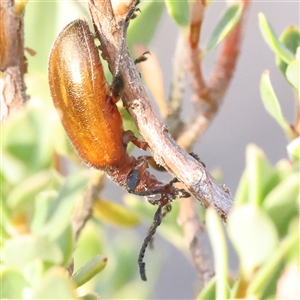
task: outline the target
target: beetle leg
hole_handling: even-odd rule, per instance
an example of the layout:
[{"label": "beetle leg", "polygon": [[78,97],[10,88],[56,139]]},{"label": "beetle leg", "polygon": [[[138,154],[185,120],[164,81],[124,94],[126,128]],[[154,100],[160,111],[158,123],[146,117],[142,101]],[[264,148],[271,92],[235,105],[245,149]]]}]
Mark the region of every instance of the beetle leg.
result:
[{"label": "beetle leg", "polygon": [[129,142],[131,142],[136,146],[141,149],[145,151],[148,147],[148,143],[139,139],[140,138],[135,137],[134,133],[130,130],[126,130],[128,131],[124,131],[123,137],[123,141],[126,146],[127,146]]},{"label": "beetle leg", "polygon": [[140,56],[133,61],[135,62],[133,63],[138,64],[147,60],[147,57],[144,55],[149,54],[151,53],[148,51],[145,52]]},{"label": "beetle leg", "polygon": [[188,153],[199,162],[204,166],[202,167],[206,167],[207,166],[203,163],[205,162],[202,162],[199,156],[193,152]]},{"label": "beetle leg", "polygon": [[145,193],[143,192],[139,192],[135,191],[135,190],[139,184],[143,175],[148,167],[147,159],[146,161],[144,158],[145,157],[139,157],[136,162],[135,166],[132,169],[128,175],[127,180],[127,188],[128,192],[133,194],[140,195],[140,193]]}]

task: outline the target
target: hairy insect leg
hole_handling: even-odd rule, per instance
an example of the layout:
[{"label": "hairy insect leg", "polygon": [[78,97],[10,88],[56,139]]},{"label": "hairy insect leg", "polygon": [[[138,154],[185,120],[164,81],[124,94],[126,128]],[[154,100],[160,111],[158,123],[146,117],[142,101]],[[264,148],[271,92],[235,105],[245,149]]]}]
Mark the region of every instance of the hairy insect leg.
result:
[{"label": "hairy insect leg", "polygon": [[148,51],[145,52],[140,56],[133,61],[135,62],[133,63],[138,64],[147,60],[146,54],[149,54],[150,56],[150,52]]},{"label": "hairy insect leg", "polygon": [[129,142],[131,142],[136,146],[141,149],[145,151],[148,147],[148,143],[137,138],[131,130],[126,130],[128,131],[124,131],[123,138],[123,143],[127,146]]},{"label": "hairy insect leg", "polygon": [[127,180],[127,188],[128,192],[134,194],[139,195],[143,194],[144,197],[144,193],[148,191],[140,192],[136,191],[136,189],[140,182],[148,166],[147,160],[142,156],[137,158],[135,166],[132,169],[128,175]]},{"label": "hairy insect leg", "polygon": [[193,152],[188,153],[199,162],[204,166],[202,167],[206,167],[207,166],[203,163],[205,162],[202,162],[199,156]]}]

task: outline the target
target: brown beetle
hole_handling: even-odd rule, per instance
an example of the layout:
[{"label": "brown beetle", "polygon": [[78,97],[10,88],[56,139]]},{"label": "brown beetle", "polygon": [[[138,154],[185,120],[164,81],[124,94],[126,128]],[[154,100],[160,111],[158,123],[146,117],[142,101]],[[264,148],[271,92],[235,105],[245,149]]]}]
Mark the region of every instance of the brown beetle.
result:
[{"label": "brown beetle", "polygon": [[131,131],[124,131],[120,114],[116,105],[118,91],[111,91],[110,87],[105,78],[97,47],[94,43],[94,38],[86,22],[82,20],[75,20],[65,27],[56,40],[51,51],[49,62],[49,81],[52,98],[64,128],[76,151],[80,157],[87,165],[103,171],[114,181],[131,193],[144,196],[149,196],[148,199],[151,203],[163,206],[178,197],[187,197],[189,194],[183,190],[174,188],[173,183],[163,184],[147,171],[147,159],[142,156],[137,159],[127,154],[127,144],[131,141],[145,150],[147,144],[138,140]]},{"label": "brown beetle", "polygon": [[[97,47],[94,43],[94,36],[90,31],[87,23],[83,20],[77,20],[72,22],[65,27],[56,40],[50,53],[48,74],[51,93],[53,101],[67,135],[81,159],[89,166],[103,171],[115,182],[129,192],[137,195],[146,196],[150,203],[159,205],[159,209],[156,214],[154,227],[149,236],[153,235],[161,220],[161,208],[168,205],[172,200],[181,197],[190,197],[189,193],[182,189],[178,189],[173,186],[177,179],[172,179],[167,185],[161,182],[147,170],[148,166],[146,155],[136,158],[128,155],[126,150],[128,142],[132,142],[137,146],[145,150],[148,144],[138,140],[131,131],[124,131],[121,116],[116,105],[124,86],[123,76],[118,72],[120,60],[123,49],[126,31],[129,22],[135,11],[135,5],[128,14],[124,22],[124,34],[113,82],[111,87],[106,80]],[[142,279],[146,280],[145,272],[144,253],[150,238],[147,238],[144,243],[139,258],[140,271]]]}]

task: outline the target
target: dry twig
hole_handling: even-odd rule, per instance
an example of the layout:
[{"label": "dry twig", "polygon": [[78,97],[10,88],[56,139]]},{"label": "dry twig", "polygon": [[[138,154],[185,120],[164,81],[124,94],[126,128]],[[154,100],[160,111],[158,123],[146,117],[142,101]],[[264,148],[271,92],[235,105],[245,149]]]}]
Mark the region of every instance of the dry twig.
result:
[{"label": "dry twig", "polygon": [[[188,49],[189,59],[189,70],[192,77],[192,87],[194,94],[192,99],[195,107],[194,114],[189,122],[185,124],[185,128],[181,131],[177,140],[178,144],[185,149],[190,151],[193,147],[194,143],[200,138],[203,132],[207,129],[219,108],[231,80],[237,61],[242,39],[242,30],[245,20],[245,16],[248,6],[248,0],[243,0],[244,9],[242,18],[235,28],[224,41],[215,70],[210,79],[206,82],[202,74],[200,50],[198,45],[200,38],[205,6],[205,2],[195,2],[191,4],[191,12],[190,33],[186,44]],[[206,244],[201,241],[205,236],[205,225],[199,220],[196,208],[192,198],[180,199],[180,213],[178,222],[183,228],[185,240],[190,250],[192,260],[204,285],[208,283],[214,272],[214,268],[210,257],[204,248]]]},{"label": "dry twig", "polygon": [[28,1],[16,2],[12,0],[1,1],[0,6],[0,68],[1,117],[1,121],[4,121],[9,115],[11,111],[19,108],[27,101],[28,97],[25,93],[26,88],[24,81],[24,75],[27,71],[27,64],[24,52],[24,22],[23,18],[24,14],[24,9],[27,2]]},{"label": "dry twig", "polygon": [[74,234],[76,241],[78,240],[79,236],[87,221],[89,220],[93,213],[93,204],[99,193],[103,188],[105,184],[105,178],[106,178],[102,172],[97,170],[92,170],[91,179],[90,177],[89,185],[86,190],[83,196],[77,204],[72,216],[72,226]]},{"label": "dry twig", "polygon": [[201,6],[200,2],[193,3],[194,7],[190,10],[194,12],[198,9],[201,13],[193,13],[190,29],[190,36],[187,42],[187,46],[189,50],[189,70],[192,77],[192,87],[194,94],[192,99],[194,104],[194,113],[190,121],[185,124],[185,128],[181,131],[179,139],[177,141],[183,148],[188,150],[192,149],[195,142],[198,141],[203,133],[208,127],[215,116],[220,106],[231,81],[237,62],[241,46],[243,34],[243,29],[250,0],[231,0],[229,4],[239,3],[243,3],[243,11],[241,19],[233,30],[225,39],[222,46],[214,72],[208,81],[203,78],[201,64],[200,50],[198,46],[198,42],[200,38],[201,28],[203,20],[203,7],[196,7]]},{"label": "dry twig", "polygon": [[[216,209],[216,210],[225,221],[234,201],[227,188],[220,186],[205,169],[202,164],[180,148],[170,135],[167,129],[157,117],[151,106],[145,91],[142,85],[139,74],[126,48],[123,54],[120,70],[124,77],[125,83],[125,90],[122,98],[125,106],[131,115],[140,133],[147,142],[156,162],[164,167],[174,176],[178,178],[199,201],[206,207],[210,206]],[[115,18],[111,5],[110,0],[90,0],[89,5],[90,13],[95,27],[96,33],[101,43],[102,56],[107,60],[111,72],[114,73],[119,49],[121,42],[122,31],[118,22],[122,21]]]}]

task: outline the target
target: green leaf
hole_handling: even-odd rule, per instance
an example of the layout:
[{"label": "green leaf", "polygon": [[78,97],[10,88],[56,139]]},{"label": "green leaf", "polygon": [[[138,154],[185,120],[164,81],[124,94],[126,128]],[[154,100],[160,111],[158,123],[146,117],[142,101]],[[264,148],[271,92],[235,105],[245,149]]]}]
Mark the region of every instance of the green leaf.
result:
[{"label": "green leaf", "polygon": [[[140,43],[146,45],[149,43],[153,36],[157,26],[162,14],[164,7],[164,3],[161,1],[142,1],[139,7],[142,12],[141,16],[131,21],[128,30],[127,36],[127,40],[131,50],[133,45]],[[151,22],[148,21],[151,20]]]},{"label": "green leaf", "polygon": [[265,108],[268,112],[277,122],[283,129],[289,138],[293,138],[294,134],[290,127],[290,126],[283,116],[280,105],[271,83],[268,70],[266,71],[262,74],[260,84],[260,92],[263,103],[265,107]]},{"label": "green leaf", "polygon": [[[3,131],[3,147],[11,156],[21,161],[26,166],[27,174],[30,174],[49,166],[53,155],[53,148],[50,137],[53,134],[51,126],[51,119],[45,105],[42,104],[45,110],[35,108],[29,105],[20,117],[13,119]],[[45,90],[48,86],[45,86]]]},{"label": "green leaf", "polygon": [[43,191],[38,194],[35,198],[34,205],[34,213],[31,224],[30,223],[31,232],[34,233],[39,233],[41,230],[46,224],[49,218],[50,209],[53,202],[58,196],[58,192],[56,191],[46,190],[48,191]]},{"label": "green leaf", "polygon": [[260,209],[252,204],[248,204],[234,209],[228,219],[228,232],[231,240],[239,256],[243,273],[246,277],[250,277],[256,269],[264,263],[275,249],[278,244],[278,236],[276,228],[270,218]]},{"label": "green leaf", "polygon": [[297,199],[299,199],[299,174],[293,174],[278,184],[267,196],[264,201],[263,206],[275,224],[280,236],[283,237],[286,233],[288,229],[290,220],[294,217],[298,215],[297,203]]},{"label": "green leaf", "polygon": [[291,160],[284,158],[277,162],[275,168],[276,166],[276,173],[277,173],[279,178],[279,182],[280,182],[285,179],[293,173],[294,169],[292,163],[291,165]]},{"label": "green leaf", "polygon": [[251,144],[247,146],[246,155],[246,168],[248,183],[248,197],[247,201],[260,206],[264,198],[273,187],[277,184],[278,180],[276,173],[270,165],[261,149],[259,149],[256,145]]},{"label": "green leaf", "polygon": [[13,186],[20,182],[28,173],[28,169],[24,163],[7,151],[2,146],[1,161],[1,169],[0,171],[3,178],[3,188],[2,190],[3,194],[6,189],[8,190],[6,191],[11,191],[10,187],[5,189],[5,187],[11,185]]},{"label": "green leaf", "polygon": [[55,176],[54,172],[47,170],[46,171],[42,171],[35,174],[27,178],[18,184],[11,192],[7,199],[7,204],[9,208],[13,209],[18,211],[26,209],[33,204],[35,196],[40,192],[47,189],[52,189],[53,187],[58,186]]},{"label": "green leaf", "polygon": [[235,205],[240,205],[244,204],[248,202],[248,197],[249,193],[248,188],[248,181],[247,170],[245,170],[242,175],[234,198],[235,200]]},{"label": "green leaf", "polygon": [[300,78],[299,74],[300,70],[300,60],[296,60],[289,64],[286,70],[286,77],[291,85],[295,88],[298,93],[298,101],[300,101]]},{"label": "green leaf", "polygon": [[190,15],[189,8],[189,4],[187,0],[176,1],[172,0],[165,0],[167,10],[169,14],[177,24],[178,25],[184,27],[182,26],[187,26],[189,22],[189,13]]},{"label": "green leaf", "polygon": [[229,294],[228,285],[228,257],[226,241],[225,236],[220,219],[218,215],[214,209],[208,208],[206,214],[206,222],[208,234],[210,239],[213,251],[215,264],[216,280],[216,299],[228,299]]},{"label": "green leaf", "polygon": [[14,238],[6,242],[3,248],[3,260],[5,264],[12,266],[21,266],[39,259],[46,262],[54,263],[58,264],[62,262],[63,257],[61,252],[58,246],[49,241],[47,238],[33,235],[23,235]]},{"label": "green leaf", "polygon": [[243,6],[240,4],[235,4],[229,7],[228,7],[219,21],[212,34],[207,44],[206,49],[207,52],[211,51],[214,48],[225,39],[228,34],[232,31],[240,19],[242,12]]},{"label": "green leaf", "polygon": [[18,270],[12,269],[13,268],[9,268],[5,269],[1,269],[0,271],[1,293],[1,299],[23,299],[24,295],[23,292],[25,288],[29,286],[22,273]]},{"label": "green leaf", "polygon": [[62,252],[64,257],[61,266],[66,267],[68,267],[72,258],[74,251],[75,246],[74,235],[73,231],[72,224],[69,224],[65,230],[62,233],[54,242],[58,245]]},{"label": "green leaf", "polygon": [[294,250],[299,251],[299,235],[298,228],[296,228],[295,232],[293,232],[286,237],[275,250],[271,252],[270,255],[263,266],[259,269],[252,281],[250,283],[247,292],[247,299],[261,299],[261,295],[262,295],[264,291],[266,286],[272,277],[273,274],[284,257],[288,255],[289,251]]},{"label": "green leaf", "polygon": [[69,176],[59,192],[58,197],[52,201],[51,206],[49,210],[49,219],[46,225],[42,227],[39,233],[43,235],[47,235],[50,239],[50,240],[54,240],[59,237],[66,228],[67,228],[71,221],[71,215],[78,200],[83,197],[83,192],[87,185],[89,177],[87,172],[80,171]]},{"label": "green leaf", "polygon": [[216,277],[213,277],[208,284],[204,287],[200,293],[197,298],[197,300],[213,299],[217,299],[216,296]]},{"label": "green leaf", "polygon": [[133,227],[139,225],[140,221],[138,216],[124,207],[116,203],[102,199],[103,198],[97,198],[94,202],[94,216],[102,220],[114,225],[124,227]]},{"label": "green leaf", "polygon": [[84,284],[104,269],[107,263],[107,259],[104,255],[98,255],[94,257],[87,263],[76,272],[72,277],[73,280],[76,286],[77,287],[78,287]]},{"label": "green leaf", "polygon": [[[38,53],[34,56],[26,55],[28,59],[29,71],[30,74],[35,73],[46,73],[48,61],[49,56],[49,52],[56,37],[63,26],[77,18],[87,17],[86,10],[85,13],[81,12],[80,4],[72,1],[55,2],[43,1],[30,1],[26,7],[25,20],[25,27],[26,45]],[[53,12],[49,15],[49,11]]]},{"label": "green leaf", "polygon": [[[113,261],[110,261],[114,267],[111,273],[111,277],[109,279],[110,285],[110,289],[111,293],[114,293],[114,298],[118,299],[122,298],[122,290],[128,290],[127,286],[130,281],[134,283],[134,279],[137,279],[140,283],[140,276],[138,273],[138,265],[137,261],[138,255],[140,248],[142,242],[139,243],[138,237],[131,232],[128,232],[125,234],[117,236],[112,246],[113,248],[110,252],[114,249],[114,254]],[[147,253],[145,257],[146,267],[147,276],[153,280],[149,281],[150,289],[154,287],[153,286],[156,278],[157,278],[160,271],[161,263],[161,253],[155,250],[154,255],[152,262],[147,262]],[[133,298],[137,299],[136,293],[137,295],[142,291],[136,290],[135,289]],[[143,234],[146,235],[147,233],[147,229],[145,229]],[[147,289],[141,292],[148,292],[148,286]],[[155,239],[154,242],[155,245]]]},{"label": "green leaf", "polygon": [[77,299],[76,291],[75,290],[75,286],[68,276],[65,269],[57,267],[54,267],[46,273],[44,277],[39,283],[33,290],[32,299]]},{"label": "green leaf", "polygon": [[294,55],[279,41],[275,33],[268,22],[264,14],[260,13],[258,14],[259,22],[259,27],[263,37],[265,41],[269,46],[275,53],[277,55],[285,62],[289,64],[290,63],[295,59]]},{"label": "green leaf", "polygon": [[101,300],[100,296],[98,294],[94,293],[90,293],[83,296],[78,298],[78,299],[87,300]]},{"label": "green leaf", "polygon": [[[300,32],[298,27],[294,26],[288,26],[281,35],[279,39],[282,44],[293,53],[295,54],[297,49],[300,45]],[[276,55],[276,63],[285,78],[286,76],[286,71],[288,64],[281,59],[280,56]]]},{"label": "green leaf", "polygon": [[296,164],[297,168],[297,170],[299,170],[300,164],[300,137],[299,137],[295,139],[287,146],[287,148],[288,154],[290,159]]}]

